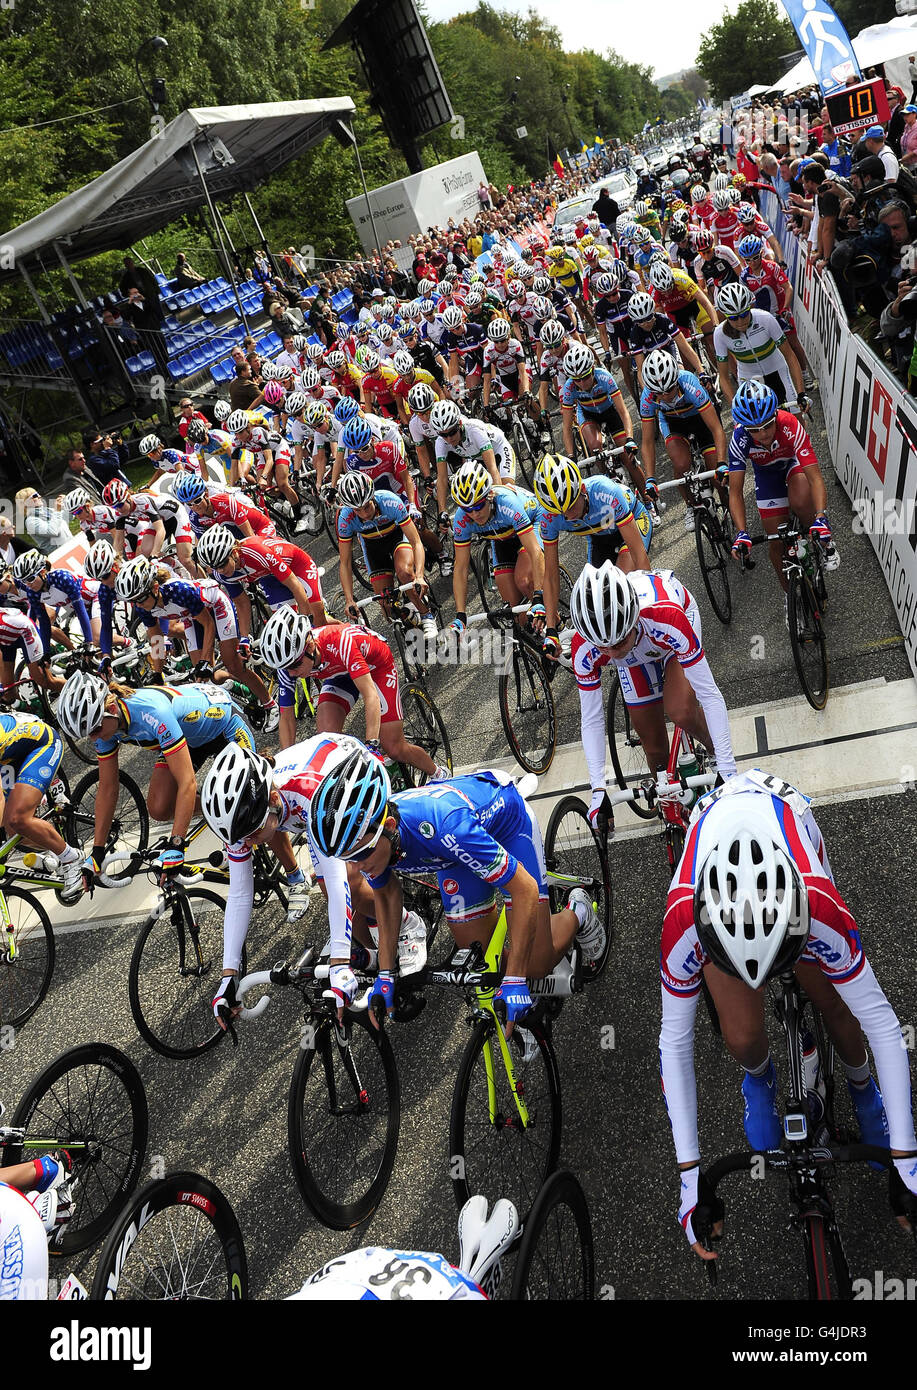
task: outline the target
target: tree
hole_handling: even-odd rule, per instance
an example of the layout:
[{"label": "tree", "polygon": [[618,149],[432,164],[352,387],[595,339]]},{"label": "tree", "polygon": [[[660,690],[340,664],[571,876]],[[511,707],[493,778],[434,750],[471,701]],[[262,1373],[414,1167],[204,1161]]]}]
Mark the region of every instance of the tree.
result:
[{"label": "tree", "polygon": [[701,98],[706,98],[709,92],[709,85],[707,81],[697,68],[693,68],[685,73],[676,85],[682,87],[696,99]]},{"label": "tree", "polygon": [[697,68],[710,85],[715,101],[722,101],[743,92],[751,85],[776,81],[781,73],[780,56],[797,47],[796,34],[783,9],[771,0],[743,0],[734,14],[725,13],[719,24],[713,26],[701,43],[697,57]]}]

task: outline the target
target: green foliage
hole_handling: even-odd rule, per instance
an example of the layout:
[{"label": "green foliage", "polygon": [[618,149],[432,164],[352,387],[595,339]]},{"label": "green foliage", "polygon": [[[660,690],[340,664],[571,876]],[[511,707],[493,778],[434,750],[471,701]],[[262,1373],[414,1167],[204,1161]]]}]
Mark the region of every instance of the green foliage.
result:
[{"label": "green foliage", "polygon": [[[150,136],[150,111],[139,85],[134,58],[141,41],[161,33],[170,46],[158,55],[145,48],[138,61],[144,83],[159,75],[167,80],[166,121],[186,107],[349,95],[356,104],[355,124],[367,182],[371,188],[407,174],[402,153],[391,146],[379,116],[370,106],[361,71],[349,45],[322,52],[322,45],[351,8],[351,0],[316,0],[312,9],[295,0],[246,0],[245,5],[228,5],[225,0],[141,0],[19,0],[0,12],[0,234],[39,213],[144,143]],[[691,83],[678,84],[661,95],[648,69],[627,63],[613,52],[564,52],[561,33],[533,11],[509,14],[482,3],[447,23],[428,23],[429,36],[458,120],[434,133],[421,153],[430,164],[477,148],[489,179],[502,186],[542,175],[553,152],[592,144],[596,133],[627,138],[647,120],[689,114],[694,108]],[[354,153],[330,138],[250,196],[272,244],[312,245],[318,257],[353,254],[359,245],[344,202],[361,191]],[[205,214],[165,228],[142,250],[171,272],[176,252],[183,249],[203,273],[218,273]],[[89,296],[112,287],[121,273],[120,254],[110,253],[80,265],[80,281]],[[241,198],[223,209],[232,238],[239,248],[256,239]],[[73,298],[59,271],[53,273],[64,300]],[[514,132],[522,125],[529,131],[522,140]]]},{"label": "green foliage", "polygon": [[710,85],[714,101],[719,102],[745,91],[749,86],[777,80],[782,70],[780,56],[798,47],[796,33],[783,8],[772,0],[743,0],[734,14],[724,13],[720,23],[711,27],[701,43],[697,57],[697,69]]},{"label": "green foliage", "polygon": [[850,37],[854,38],[863,28],[876,24],[885,23],[894,18],[896,13],[894,0],[835,0],[833,7],[847,30]]}]

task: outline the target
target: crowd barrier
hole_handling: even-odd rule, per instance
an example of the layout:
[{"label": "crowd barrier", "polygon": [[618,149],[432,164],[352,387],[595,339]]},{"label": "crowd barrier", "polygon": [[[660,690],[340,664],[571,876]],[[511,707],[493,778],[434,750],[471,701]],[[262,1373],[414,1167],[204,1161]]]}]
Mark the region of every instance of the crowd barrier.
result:
[{"label": "crowd barrier", "polygon": [[917,677],[917,403],[861,339],[850,331],[832,276],[816,274],[806,258],[807,243],[792,236],[775,193],[763,192],[760,209],[779,239],[795,291],[793,307],[799,336],[818,382],[834,469],[851,502],[856,530],[866,531],[878,556],[894,606],[913,674]]}]

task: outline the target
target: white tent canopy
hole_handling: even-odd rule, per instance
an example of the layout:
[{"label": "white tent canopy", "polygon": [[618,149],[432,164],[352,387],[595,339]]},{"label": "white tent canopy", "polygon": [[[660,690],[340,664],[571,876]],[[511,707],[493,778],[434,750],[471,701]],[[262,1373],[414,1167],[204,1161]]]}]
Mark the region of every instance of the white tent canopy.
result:
[{"label": "white tent canopy", "polygon": [[[862,71],[880,63],[884,65],[896,59],[905,58],[917,49],[917,15],[899,16],[885,24],[873,25],[863,29],[853,40],[853,48]],[[815,74],[809,59],[805,56],[777,83],[777,89],[785,93],[816,84]]]},{"label": "white tent canopy", "polygon": [[165,129],[97,178],[22,225],[0,237],[13,254],[3,259],[0,279],[15,277],[20,268],[42,269],[41,251],[58,246],[70,264],[108,249],[125,248],[207,202],[194,156],[200,161],[211,198],[216,202],[238,193],[253,191],[276,171],[351,120],[355,109],[351,98],[280,102],[183,110]]}]

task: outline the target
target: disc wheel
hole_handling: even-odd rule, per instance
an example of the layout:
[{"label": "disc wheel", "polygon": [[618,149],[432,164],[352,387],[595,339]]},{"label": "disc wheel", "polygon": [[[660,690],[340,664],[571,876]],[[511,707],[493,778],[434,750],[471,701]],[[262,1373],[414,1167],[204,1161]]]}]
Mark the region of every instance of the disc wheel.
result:
[{"label": "disc wheel", "polygon": [[513,1274],[510,1297],[515,1300],[552,1301],[594,1301],[595,1295],[594,1250],[591,1223],[587,1202],[580,1184],[569,1170],[558,1170],[552,1174],[542,1188],[526,1221]]}]

